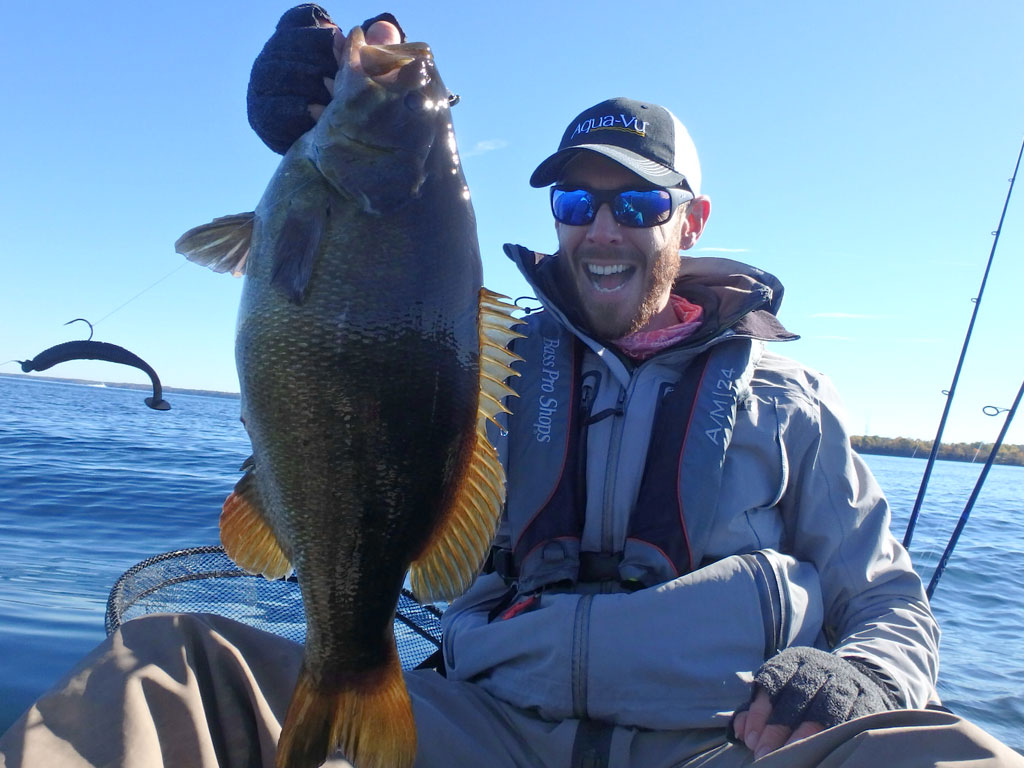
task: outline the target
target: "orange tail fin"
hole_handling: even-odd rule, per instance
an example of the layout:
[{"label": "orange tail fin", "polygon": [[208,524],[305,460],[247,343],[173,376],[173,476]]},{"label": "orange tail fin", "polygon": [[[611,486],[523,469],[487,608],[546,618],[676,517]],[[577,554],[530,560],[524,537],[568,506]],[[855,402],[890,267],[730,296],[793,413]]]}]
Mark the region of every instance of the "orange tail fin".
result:
[{"label": "orange tail fin", "polygon": [[276,761],[277,768],[318,768],[337,748],[357,768],[412,768],[416,753],[416,732],[409,698],[396,652],[388,666],[362,679],[356,686],[338,691],[318,690],[304,665],[292,697],[279,740]]}]

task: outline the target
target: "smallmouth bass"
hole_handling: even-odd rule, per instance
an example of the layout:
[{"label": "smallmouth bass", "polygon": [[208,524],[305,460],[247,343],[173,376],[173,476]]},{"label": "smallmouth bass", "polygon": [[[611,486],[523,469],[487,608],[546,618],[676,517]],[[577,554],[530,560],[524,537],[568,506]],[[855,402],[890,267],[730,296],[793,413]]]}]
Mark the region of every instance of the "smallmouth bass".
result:
[{"label": "smallmouth bass", "polygon": [[317,123],[285,155],[254,213],[224,217],[185,233],[175,245],[180,253],[217,271],[245,275],[235,343],[244,421],[254,452],[221,514],[221,540],[232,559],[244,569],[276,579],[296,569],[308,624],[303,663],[277,748],[278,768],[305,768],[322,764],[337,747],[358,768],[407,768],[416,758],[415,727],[394,641],[393,614],[407,570],[415,593],[423,601],[451,600],[469,586],[487,552],[504,498],[504,473],[483,427],[502,410],[514,356],[506,346],[516,335],[511,305],[483,288],[475,221],[456,149],[449,108],[450,98],[425,43],[368,46],[359,27],[347,38],[331,101]]}]

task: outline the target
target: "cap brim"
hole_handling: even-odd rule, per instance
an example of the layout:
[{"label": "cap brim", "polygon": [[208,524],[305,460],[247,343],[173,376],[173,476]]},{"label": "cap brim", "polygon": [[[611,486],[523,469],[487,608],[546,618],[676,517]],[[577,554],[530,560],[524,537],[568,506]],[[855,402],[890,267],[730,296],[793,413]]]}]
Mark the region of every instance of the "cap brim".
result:
[{"label": "cap brim", "polygon": [[530,179],[531,186],[541,188],[558,182],[568,162],[581,151],[589,151],[609,158],[652,184],[666,187],[677,186],[686,179],[685,175],[642,157],[630,151],[614,146],[602,144],[579,144],[558,151],[544,160],[534,171]]}]

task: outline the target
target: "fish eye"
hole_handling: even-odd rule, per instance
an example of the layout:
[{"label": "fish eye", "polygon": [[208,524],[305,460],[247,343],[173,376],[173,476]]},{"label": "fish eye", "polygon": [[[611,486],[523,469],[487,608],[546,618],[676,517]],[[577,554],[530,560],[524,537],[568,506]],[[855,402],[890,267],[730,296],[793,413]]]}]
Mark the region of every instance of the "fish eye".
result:
[{"label": "fish eye", "polygon": [[416,112],[421,111],[425,108],[427,100],[421,91],[411,91],[404,96],[404,105],[411,111]]}]

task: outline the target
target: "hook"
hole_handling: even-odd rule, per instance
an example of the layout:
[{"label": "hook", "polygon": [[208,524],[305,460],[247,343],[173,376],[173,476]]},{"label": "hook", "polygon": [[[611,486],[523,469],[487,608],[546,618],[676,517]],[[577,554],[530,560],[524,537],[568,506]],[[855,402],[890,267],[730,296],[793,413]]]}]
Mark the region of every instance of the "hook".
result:
[{"label": "hook", "polygon": [[84,322],[88,325],[90,329],[88,340],[92,341],[94,330],[93,324],[84,318],[76,318],[64,324],[65,326],[78,321]]}]

